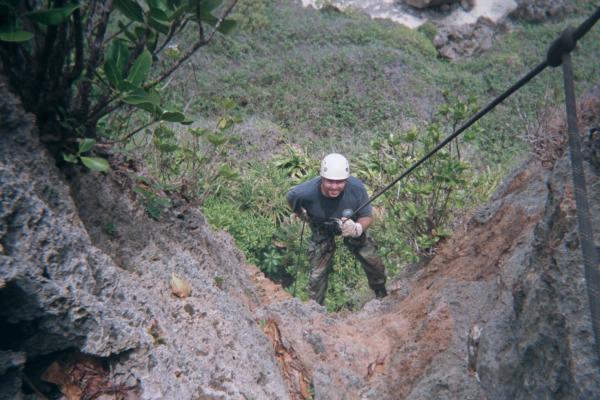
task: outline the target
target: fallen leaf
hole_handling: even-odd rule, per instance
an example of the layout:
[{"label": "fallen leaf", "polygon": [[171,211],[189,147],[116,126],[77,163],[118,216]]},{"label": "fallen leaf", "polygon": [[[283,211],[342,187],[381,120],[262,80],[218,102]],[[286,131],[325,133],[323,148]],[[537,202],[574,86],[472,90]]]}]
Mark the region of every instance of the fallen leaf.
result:
[{"label": "fallen leaf", "polygon": [[78,386],[72,382],[71,376],[67,373],[59,363],[55,361],[45,370],[41,377],[45,381],[52,383],[58,386],[62,394],[69,400],[81,400],[82,396],[82,392]]},{"label": "fallen leaf", "polygon": [[190,296],[192,289],[190,284],[186,281],[180,278],[173,273],[172,274],[170,283],[172,292],[177,296],[181,298],[185,298]]},{"label": "fallen leaf", "polygon": [[387,355],[383,355],[383,356],[378,355],[375,361],[372,362],[368,365],[367,370],[367,376],[365,377],[369,378],[372,377],[375,373],[376,372],[382,372],[383,370],[383,366],[385,362]]}]

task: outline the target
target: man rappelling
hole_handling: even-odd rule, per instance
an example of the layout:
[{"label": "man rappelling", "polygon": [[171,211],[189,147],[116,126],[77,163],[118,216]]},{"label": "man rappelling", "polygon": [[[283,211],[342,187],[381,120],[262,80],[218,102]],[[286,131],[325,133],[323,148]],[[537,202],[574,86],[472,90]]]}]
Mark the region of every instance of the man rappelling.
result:
[{"label": "man rappelling", "polygon": [[362,207],[369,199],[365,186],[358,178],[351,176],[348,160],[342,154],[332,153],[323,158],[320,169],[320,175],[292,188],[287,195],[287,200],[295,216],[309,223],[311,230],[308,253],[310,266],[309,291],[310,298],[320,304],[324,302],[328,284],[328,277],[333,267],[333,259],[336,248],[335,235],[341,235],[346,246],[360,262],[366,274],[370,288],[374,291],[378,299],[387,296],[385,268],[377,252],[377,246],[374,240],[367,232],[373,221],[373,210],[370,204]]}]

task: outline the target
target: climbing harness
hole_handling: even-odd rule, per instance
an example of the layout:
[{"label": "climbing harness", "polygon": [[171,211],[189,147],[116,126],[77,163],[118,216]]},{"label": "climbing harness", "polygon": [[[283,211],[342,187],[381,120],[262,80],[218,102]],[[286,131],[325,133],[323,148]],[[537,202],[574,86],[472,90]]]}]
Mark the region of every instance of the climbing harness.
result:
[{"label": "climbing harness", "polygon": [[[328,219],[319,220],[311,219],[311,223],[315,224],[328,233],[335,236],[339,236],[341,233],[341,220],[337,218],[326,218]],[[295,298],[296,292],[296,286],[298,274],[298,269],[299,261],[297,261],[297,265],[294,278],[294,284],[292,294]],[[300,242],[299,250],[303,249],[302,248],[304,232],[305,228],[306,220],[303,220],[303,223],[301,231]],[[348,209],[344,209],[342,212],[342,218],[350,218],[352,214],[352,210]],[[355,261],[355,269],[356,267],[356,259]]]}]

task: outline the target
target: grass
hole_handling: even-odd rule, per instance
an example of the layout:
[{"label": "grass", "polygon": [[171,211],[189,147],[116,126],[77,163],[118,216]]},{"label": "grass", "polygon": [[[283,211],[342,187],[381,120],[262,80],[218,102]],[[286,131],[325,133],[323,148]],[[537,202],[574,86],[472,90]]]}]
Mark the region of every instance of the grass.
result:
[{"label": "grass", "polygon": [[[270,156],[288,151],[288,146],[305,151],[307,158],[316,162],[324,154],[333,151],[345,152],[352,161],[369,150],[372,139],[399,133],[411,127],[423,129],[444,99],[443,93],[447,91],[463,99],[473,96],[484,106],[544,59],[547,48],[566,26],[579,24],[585,16],[576,14],[564,21],[541,24],[519,23],[496,39],[492,49],[477,57],[451,62],[439,59],[431,42],[434,31],[431,27],[411,30],[387,21],[373,20],[360,13],[324,12],[302,8],[292,2],[260,0],[241,0],[237,17],[241,28],[235,35],[220,38],[199,54],[175,76],[168,89],[165,103],[187,108],[188,113],[207,124],[222,116],[224,111],[242,122],[233,128],[238,149],[228,154],[240,172],[239,180],[224,186],[225,190],[205,202],[204,211],[210,223],[229,231],[250,260],[284,284],[301,268],[298,283],[299,296],[306,299],[306,261],[303,250],[297,248],[300,229],[281,223],[287,210],[283,197],[294,182],[272,165]],[[559,107],[563,100],[561,69],[548,69],[480,121],[481,129],[465,150],[473,169],[468,180],[476,187],[477,201],[485,201],[506,170],[527,153],[526,129],[544,107]],[[342,250],[337,257],[338,272],[332,276],[327,306],[329,310],[358,307],[369,293],[363,273]],[[600,76],[600,29],[596,26],[582,41],[573,55],[577,92],[581,93],[597,83]],[[388,252],[402,247],[388,228],[378,232],[376,225],[373,230],[387,256],[388,268],[395,275],[406,261],[401,251]],[[286,250],[279,249],[275,243],[285,243]],[[589,5],[580,4],[581,9],[588,10]]]},{"label": "grass", "polygon": [[[576,16],[566,21],[543,24],[522,23],[495,41],[493,49],[476,58],[452,62],[438,59],[427,29],[412,30],[388,21],[374,20],[360,13],[323,12],[312,9],[304,9],[290,2],[269,2],[262,0],[245,0],[238,15],[242,28],[255,27],[218,40],[193,60],[193,66],[183,70],[174,86],[172,102],[183,105],[188,98],[192,101],[189,112],[202,118],[218,116],[223,100],[233,100],[236,115],[246,120],[257,116],[270,121],[289,132],[287,139],[321,153],[336,149],[353,155],[359,153],[376,133],[392,133],[402,128],[423,123],[442,100],[441,93],[445,90],[477,97],[483,106],[544,59],[547,48],[565,26],[579,23],[583,16]],[[512,159],[526,150],[516,126],[509,126],[517,107],[521,107],[529,117],[547,90],[555,92],[560,81],[552,71],[543,74],[553,76],[550,86],[544,76],[536,79],[519,92],[519,101],[509,100],[496,112],[485,117],[483,123],[489,136],[478,141],[480,150],[488,162],[510,164]],[[599,75],[597,59],[600,35],[597,28],[583,40],[581,48],[574,55],[579,91],[589,88]],[[254,10],[253,16],[248,16],[248,10]]]}]

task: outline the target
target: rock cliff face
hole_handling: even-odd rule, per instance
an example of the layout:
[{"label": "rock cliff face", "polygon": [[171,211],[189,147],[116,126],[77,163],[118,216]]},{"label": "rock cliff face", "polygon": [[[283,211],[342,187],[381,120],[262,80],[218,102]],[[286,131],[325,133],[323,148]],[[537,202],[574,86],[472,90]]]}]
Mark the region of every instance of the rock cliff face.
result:
[{"label": "rock cliff face", "polygon": [[[230,237],[211,231],[197,211],[178,206],[161,224],[150,219],[130,191],[132,183],[118,164],[110,175],[75,173],[69,182],[65,181],[49,156],[38,142],[31,117],[24,114],[12,95],[1,86],[0,181],[2,185],[0,202],[0,328],[3,337],[0,355],[0,398],[17,399],[49,385],[39,380],[40,368],[46,369],[52,360],[59,360],[59,368],[68,372],[67,355],[75,350],[98,357],[108,368],[95,374],[108,382],[87,388],[87,395],[109,392],[112,382],[129,395],[146,399],[289,398],[285,383],[276,362],[271,345],[249,311],[256,296]],[[184,300],[172,295],[168,282],[173,272],[192,284],[192,295]],[[74,387],[74,382],[58,381],[63,390]]]},{"label": "rock cliff face", "polygon": [[[391,284],[389,296],[382,301],[372,300],[356,313],[329,314],[314,302],[301,303],[246,263],[228,235],[210,230],[199,212],[178,200],[159,222],[148,217],[140,200],[132,191],[131,174],[142,174],[131,163],[111,158],[112,172],[106,175],[74,170],[66,179],[37,141],[34,124],[4,87],[0,87],[0,245],[0,398],[21,399],[37,393],[105,398],[154,399],[530,399],[590,399],[600,392],[600,365],[593,343],[592,328],[578,240],[568,159],[561,155],[552,168],[542,168],[535,159],[524,163],[507,179],[489,204],[475,212],[427,264],[410,267],[402,278]],[[585,162],[595,238],[600,238],[600,170],[594,162]],[[172,272],[191,283],[192,296],[182,299],[172,295],[169,282]],[[599,93],[587,102],[589,119],[582,122],[582,129],[600,122]],[[595,143],[584,142],[587,159],[594,159]]]}]

